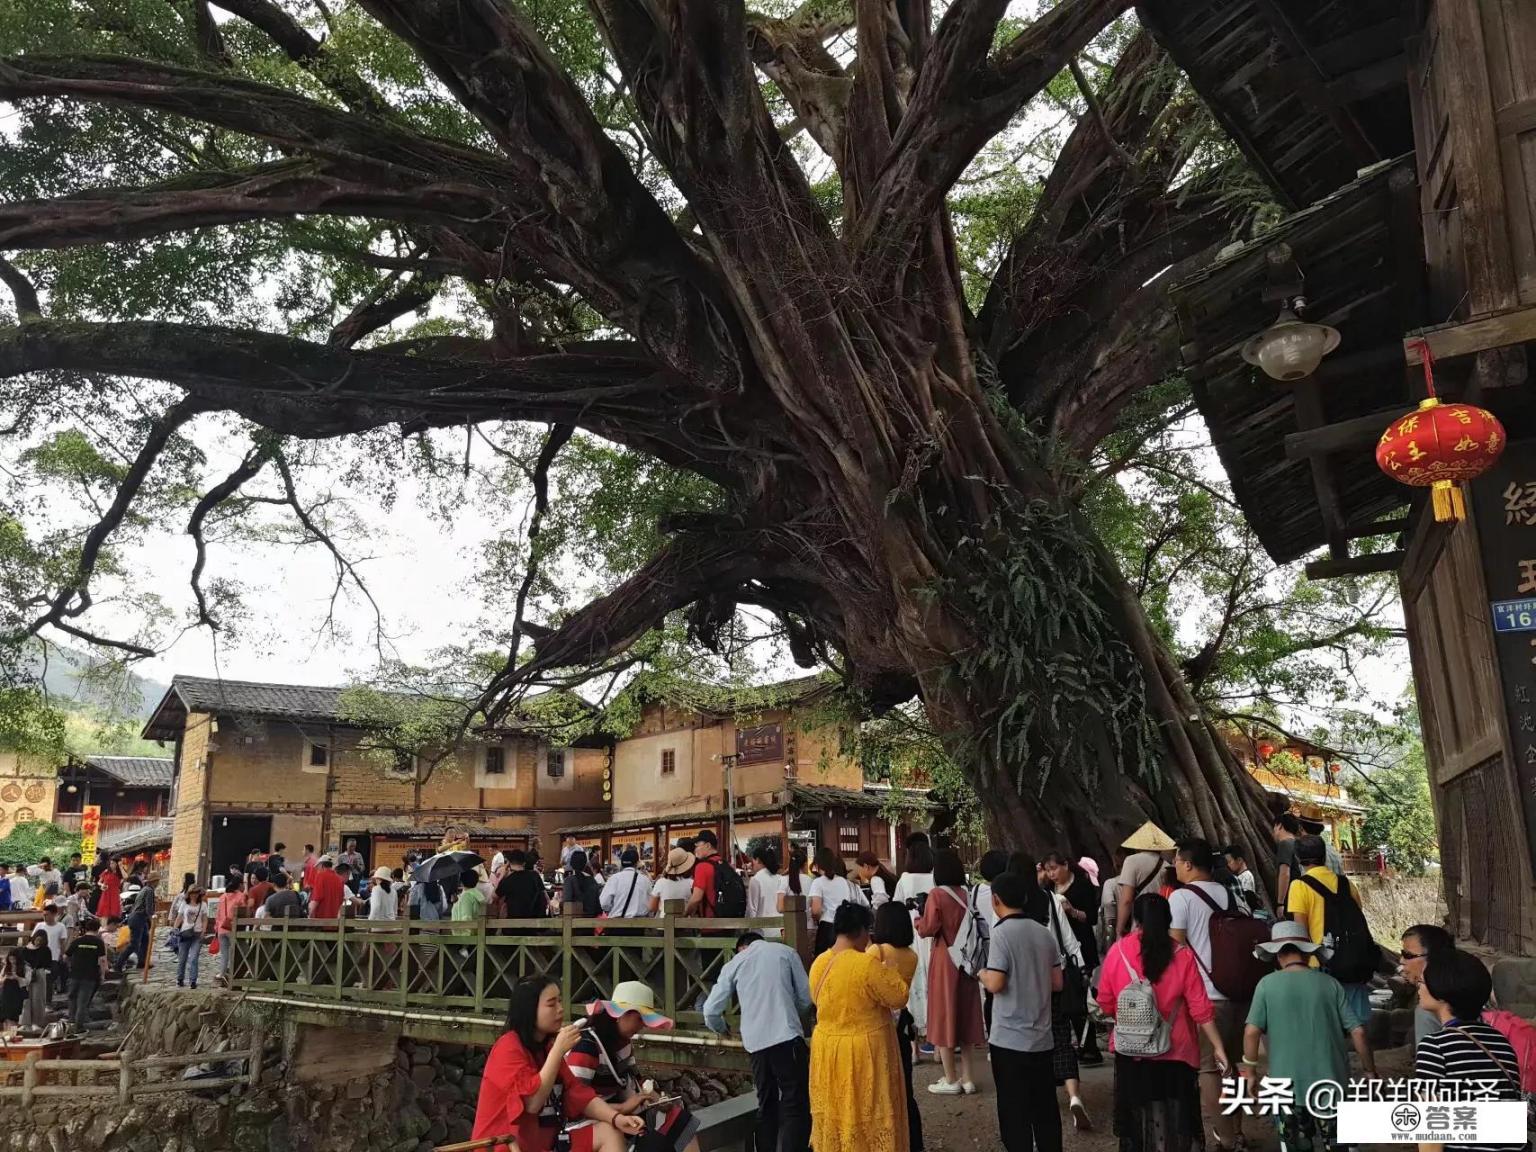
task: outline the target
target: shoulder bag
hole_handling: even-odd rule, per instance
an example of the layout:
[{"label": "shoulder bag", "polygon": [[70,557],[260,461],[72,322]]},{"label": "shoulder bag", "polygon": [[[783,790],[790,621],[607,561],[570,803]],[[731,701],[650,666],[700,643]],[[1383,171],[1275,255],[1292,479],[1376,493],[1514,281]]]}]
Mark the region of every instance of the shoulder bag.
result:
[{"label": "shoulder bag", "polygon": [[1054,894],[1047,893],[1052,925],[1062,957],[1063,971],[1063,986],[1061,992],[1056,993],[1058,1010],[1063,1014],[1073,1017],[1081,1016],[1087,1013],[1087,979],[1077,962],[1070,957],[1064,942],[1057,901]]}]

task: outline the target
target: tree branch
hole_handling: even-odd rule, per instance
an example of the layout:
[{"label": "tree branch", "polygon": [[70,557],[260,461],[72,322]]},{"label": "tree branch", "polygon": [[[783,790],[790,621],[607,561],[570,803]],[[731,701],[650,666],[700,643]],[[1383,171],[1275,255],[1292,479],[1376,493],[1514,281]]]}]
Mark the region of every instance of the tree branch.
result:
[{"label": "tree branch", "polygon": [[157,420],[153,422],[136,456],[121,480],[111,503],[83,540],[73,576],[52,597],[45,612],[34,620],[12,643],[35,635],[44,627],[51,625],[78,637],[111,646],[143,656],[154,655],[151,650],[140,645],[116,641],[106,641],[83,632],[70,622],[91,608],[92,600],[89,585],[102,549],[110,535],[120,526],[163,450],[177,431],[192,418],[209,409],[201,400],[188,396],[176,402]]},{"label": "tree branch", "polygon": [[394,111],[379,93],[354,73],[344,69],[326,51],[324,42],[313,36],[294,18],[271,0],[217,0],[217,6],[238,16],[262,31],[293,61],[334,92],[352,109],[378,116],[392,116]]},{"label": "tree branch", "polygon": [[752,61],[776,85],[794,111],[798,126],[805,129],[827,155],[837,162],[843,162],[848,100],[853,81],[825,45],[826,38],[852,26],[848,16],[829,21],[813,13],[796,18],[776,19],[750,13],[745,38]]},{"label": "tree branch", "polygon": [[190,583],[197,604],[197,622],[217,632],[220,626],[210,612],[201,582],[201,578],[206,562],[206,543],[204,535],[204,526],[207,516],[216,508],[262,471],[276,452],[275,443],[254,447],[230,474],[201,497],[191,513],[186,531],[193,539],[196,551],[195,561],[190,576]]},{"label": "tree branch", "polygon": [[22,249],[55,248],[139,239],[168,233],[253,220],[310,215],[356,216],[450,225],[497,215],[502,207],[489,190],[469,183],[388,181],[376,178],[363,182],[340,177],[319,162],[297,160],[274,163],[243,172],[211,172],[185,177],[161,186],[93,189],[54,199],[16,201],[0,204],[0,248]]},{"label": "tree branch", "polygon": [[434,278],[415,278],[393,292],[365,298],[331,332],[328,342],[335,347],[350,348],[366,336],[391,324],[400,317],[424,308],[435,297],[441,286],[441,281]]},{"label": "tree branch", "polygon": [[532,420],[575,425],[729,485],[735,484],[732,445],[723,439],[701,397],[629,344],[569,345],[569,350],[498,359],[495,343],[452,338],[364,350],[350,350],[254,330],[145,321],[96,324],[43,321],[0,330],[0,379],[43,370],[109,373],[176,384],[207,407],[234,412],[277,433],[310,439],[333,437],[399,423],[405,431],[499,420]]},{"label": "tree branch", "polygon": [[1006,9],[1006,0],[957,0],[948,8],[925,54],[921,70],[880,174],[865,199],[854,240],[863,266],[883,281],[902,265],[949,190],[973,158],[1079,51],[1130,6],[1133,0],[1063,0],[1017,35],[990,63],[986,56],[997,26]]},{"label": "tree branch", "polygon": [[[17,311],[18,319],[22,322],[42,320],[42,313],[39,297],[35,287],[24,273],[5,257],[0,255],[0,282],[4,283],[11,293]],[[0,207],[0,217],[5,209]]]}]

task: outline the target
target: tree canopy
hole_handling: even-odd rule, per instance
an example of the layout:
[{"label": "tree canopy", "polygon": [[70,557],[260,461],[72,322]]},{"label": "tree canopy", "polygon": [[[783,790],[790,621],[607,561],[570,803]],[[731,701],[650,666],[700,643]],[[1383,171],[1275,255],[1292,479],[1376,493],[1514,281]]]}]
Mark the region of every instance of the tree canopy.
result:
[{"label": "tree canopy", "polygon": [[[1274,647],[1243,571],[1215,655],[1174,660],[1156,588],[1174,562],[1168,541],[1155,545],[1134,588],[1120,571],[1157,504],[1091,474],[1120,469],[1183,405],[1167,285],[1273,210],[1158,45],[1127,14],[1132,0],[764,3],[688,0],[19,0],[0,14],[0,97],[16,107],[0,149],[0,271],[13,305],[0,339],[0,430],[17,449],[0,492],[0,639],[71,638],[134,657],[160,650],[188,626],[235,632],[245,623],[236,583],[204,579],[208,551],[254,535],[327,550],[339,591],[367,595],[331,483],[367,485],[386,505],[405,469],[448,491],[473,470],[484,505],[526,492],[528,520],[487,551],[485,587],[456,674],[473,682],[476,715],[496,719],[531,688],[621,675],[658,651],[657,628],[729,654],[746,613],[767,622],[799,663],[831,665],[874,712],[915,697],[1008,839],[1108,843],[1133,812],[1158,812],[1225,839],[1252,834],[1259,800],[1202,725],[1196,694],[1255,674],[1240,653]],[[185,609],[121,567],[122,545],[165,524],[186,532],[190,559]],[[586,561],[602,588],[594,601],[572,602],[563,564]],[[102,597],[131,630],[100,627]]]}]

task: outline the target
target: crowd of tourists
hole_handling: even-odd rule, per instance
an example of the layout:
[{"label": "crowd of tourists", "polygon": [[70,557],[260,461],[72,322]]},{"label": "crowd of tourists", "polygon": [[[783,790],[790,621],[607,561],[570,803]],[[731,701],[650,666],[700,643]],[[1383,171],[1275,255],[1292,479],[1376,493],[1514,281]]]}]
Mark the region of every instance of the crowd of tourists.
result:
[{"label": "crowd of tourists", "polygon": [[[956,852],[918,832],[907,839],[899,875],[869,853],[849,865],[830,848],[782,866],[775,846],[760,848],[737,879],[749,914],[773,917],[789,894],[805,895],[813,944],[811,968],[771,930],[744,932],[702,1006],[707,1028],[739,1039],[751,1061],[758,1103],[756,1148],[778,1152],[922,1152],[925,1136],[911,1076],[916,1062],[935,1057],[942,1070],[926,1091],[951,1097],[976,1094],[978,1069],[989,1063],[1001,1146],[1009,1152],[1061,1149],[1068,1129],[1087,1132],[1095,1123],[1080,1093],[1079,1068],[1105,1063],[1097,1032],[1103,1028],[1114,1069],[1113,1128],[1123,1152],[1178,1152],[1243,1148],[1273,1126],[1283,1148],[1325,1152],[1337,1146],[1335,1121],[1306,1107],[1311,1084],[1378,1075],[1367,1033],[1372,988],[1394,973],[1417,988],[1414,1079],[1476,1081],[1495,1098],[1519,1100],[1536,1085],[1536,1029],[1518,1017],[1493,1009],[1488,968],[1436,925],[1413,926],[1394,957],[1375,944],[1356,889],[1323,839],[1283,811],[1273,821],[1277,889],[1264,893],[1243,847],[1173,840],[1149,822],[1127,839],[1113,861],[987,851],[969,873]],[[519,987],[481,1091],[475,1138],[516,1137],[518,1148],[591,1147],[687,1148],[695,1129],[680,1102],[635,1088],[630,1040],[645,1028],[671,1025],[654,1014],[654,992],[631,984],[566,1026],[558,984],[536,979]],[[629,859],[598,888],[596,906],[611,916],[679,901],[691,915],[721,915],[728,868],[713,839],[675,844],[654,881]],[[1261,1075],[1290,1083],[1290,1106],[1258,1112]]]}]

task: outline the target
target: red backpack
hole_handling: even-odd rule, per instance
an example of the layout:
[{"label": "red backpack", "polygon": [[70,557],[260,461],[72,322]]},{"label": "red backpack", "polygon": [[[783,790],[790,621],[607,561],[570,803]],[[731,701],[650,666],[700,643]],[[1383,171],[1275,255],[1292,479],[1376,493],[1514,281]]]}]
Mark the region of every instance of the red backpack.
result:
[{"label": "red backpack", "polygon": [[[1255,955],[1255,947],[1270,940],[1270,925],[1238,910],[1229,891],[1229,908],[1221,909],[1208,893],[1193,883],[1181,889],[1195,895],[1210,908],[1209,933],[1211,964],[1207,974],[1217,991],[1233,1001],[1251,1001],[1259,981],[1274,969]],[[1204,968],[1197,951],[1191,948],[1198,964]]]},{"label": "red backpack", "polygon": [[1521,1090],[1526,1093],[1536,1092],[1536,1026],[1526,1019],[1511,1012],[1500,1010],[1484,1010],[1481,1015],[1482,1022],[1494,1028],[1506,1038],[1514,1050],[1518,1065]]}]

